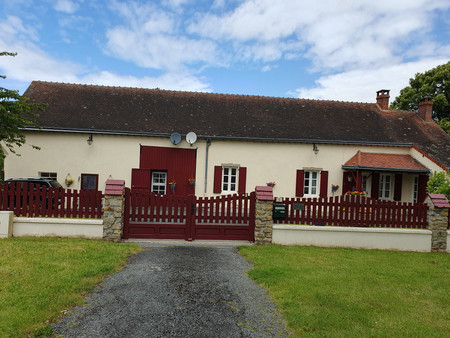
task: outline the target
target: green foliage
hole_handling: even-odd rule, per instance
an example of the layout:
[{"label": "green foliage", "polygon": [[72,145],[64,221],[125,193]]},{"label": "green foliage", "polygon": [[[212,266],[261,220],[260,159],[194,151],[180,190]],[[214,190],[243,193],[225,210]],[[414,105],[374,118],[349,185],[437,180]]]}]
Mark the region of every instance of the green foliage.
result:
[{"label": "green foliage", "polygon": [[409,83],[410,85],[404,88],[400,91],[400,95],[390,104],[391,109],[408,110],[417,110],[419,101],[422,97],[431,97],[433,100],[433,116],[436,120],[440,120],[444,118],[450,118],[450,85],[450,61],[445,64],[436,67],[423,73],[417,73],[414,78],[410,78]]},{"label": "green foliage", "polygon": [[[17,90],[12,90],[0,87],[0,141],[3,141],[11,153],[16,153],[13,146],[17,146],[19,147],[25,144],[25,136],[22,131],[25,127],[39,127],[35,122],[39,115],[36,111],[43,111],[45,104],[28,103],[28,98],[21,96]],[[0,52],[0,56],[15,56],[15,53],[4,52]],[[6,78],[2,74],[1,78]],[[32,146],[37,149],[39,147]]]},{"label": "green foliage", "polygon": [[434,174],[429,180],[427,184],[427,191],[430,193],[444,194],[447,198],[449,201],[450,199],[450,172],[444,173],[446,172],[438,172],[440,173],[435,172]]},{"label": "green foliage", "polygon": [[94,240],[59,238],[8,238],[0,239],[0,337],[28,337],[33,335],[37,337],[52,336],[52,330],[49,324],[57,319],[63,311],[67,312],[72,307],[83,302],[84,295],[92,290],[106,275],[120,270],[129,256],[141,250],[138,245],[133,245]]},{"label": "green foliage", "polygon": [[450,135],[450,119],[448,118],[443,118],[437,122],[440,127],[448,134]]},{"label": "green foliage", "polygon": [[447,280],[450,273],[450,260],[448,255],[435,253],[423,253],[371,250],[354,250],[350,249],[268,245],[240,247],[240,253],[254,263],[254,269],[249,271],[249,276],[266,288],[282,313],[294,337],[435,337],[447,336],[450,331],[450,285]]}]

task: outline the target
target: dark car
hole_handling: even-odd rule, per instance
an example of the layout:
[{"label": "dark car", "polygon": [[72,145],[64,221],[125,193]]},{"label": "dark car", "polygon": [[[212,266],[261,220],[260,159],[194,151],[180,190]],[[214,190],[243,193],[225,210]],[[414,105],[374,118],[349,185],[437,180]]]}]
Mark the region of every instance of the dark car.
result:
[{"label": "dark car", "polygon": [[[19,178],[10,178],[3,181],[8,184],[15,183],[16,189],[22,189],[25,183],[29,184],[33,184],[35,190],[39,186],[41,191],[50,188],[57,188],[55,189],[63,188],[60,183],[55,180],[50,178],[36,177],[23,177]],[[52,196],[51,198],[45,197],[45,203],[43,203],[42,196],[38,204],[41,208],[44,204],[47,209],[50,205],[54,207],[59,204],[60,204],[61,200],[59,197],[57,202]],[[21,199],[21,203],[16,203],[16,198],[14,195],[14,201],[13,203],[14,207],[19,204],[21,208],[23,204],[22,200],[27,202],[25,202],[27,205],[31,202],[27,196],[25,200]],[[8,196],[7,205],[10,206],[10,200]],[[31,204],[37,203],[36,201]]]},{"label": "dark car", "polygon": [[32,184],[39,185],[47,187],[60,188],[62,188],[61,184],[56,181],[56,180],[48,178],[40,177],[22,177],[20,178],[10,178],[5,180],[4,182],[6,183],[15,182],[19,182]]}]

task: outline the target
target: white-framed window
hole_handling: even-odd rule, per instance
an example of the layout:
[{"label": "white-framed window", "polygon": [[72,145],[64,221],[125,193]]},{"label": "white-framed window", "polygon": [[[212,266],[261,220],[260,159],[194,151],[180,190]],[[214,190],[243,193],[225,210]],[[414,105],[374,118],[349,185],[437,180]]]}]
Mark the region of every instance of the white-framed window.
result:
[{"label": "white-framed window", "polygon": [[227,193],[225,194],[233,193],[237,193],[238,189],[238,168],[236,167],[228,167],[224,166],[222,169],[222,193]]},{"label": "white-framed window", "polygon": [[319,196],[319,171],[306,171],[305,169],[304,174],[304,196],[307,197],[315,197]]},{"label": "white-framed window", "polygon": [[414,177],[413,190],[413,202],[416,203],[417,203],[418,199],[418,187],[419,177],[417,176]]},{"label": "white-framed window", "polygon": [[167,178],[167,174],[166,172],[158,171],[154,171],[153,173],[152,171],[151,186],[151,191],[157,194],[165,195],[166,193]]},{"label": "white-framed window", "polygon": [[392,190],[393,182],[392,175],[388,174],[380,174],[379,191],[379,198],[381,199],[388,200],[392,199]]},{"label": "white-framed window", "polygon": [[41,172],[39,173],[40,177],[45,178],[54,179],[52,180],[57,180],[57,173],[53,172]]}]

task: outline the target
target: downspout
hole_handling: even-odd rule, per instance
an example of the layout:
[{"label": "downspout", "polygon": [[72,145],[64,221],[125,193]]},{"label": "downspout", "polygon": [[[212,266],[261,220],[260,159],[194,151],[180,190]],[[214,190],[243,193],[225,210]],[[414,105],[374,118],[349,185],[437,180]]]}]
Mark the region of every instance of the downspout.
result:
[{"label": "downspout", "polygon": [[206,151],[205,168],[205,177],[204,192],[205,196],[207,192],[207,185],[208,167],[208,161],[209,151],[209,147],[211,144],[211,140],[208,138],[206,141]]}]

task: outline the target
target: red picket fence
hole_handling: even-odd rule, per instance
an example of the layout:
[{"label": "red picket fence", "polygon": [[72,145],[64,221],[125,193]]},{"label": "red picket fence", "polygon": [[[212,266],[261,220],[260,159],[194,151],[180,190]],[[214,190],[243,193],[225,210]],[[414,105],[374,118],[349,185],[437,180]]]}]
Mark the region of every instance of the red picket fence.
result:
[{"label": "red picket fence", "polygon": [[33,217],[56,217],[79,218],[96,218],[98,219],[102,217],[102,191],[84,190],[80,191],[68,189],[43,187],[45,186],[23,183],[0,183],[0,210],[6,210],[13,211],[16,216]]},{"label": "red picket fence", "polygon": [[244,194],[234,194],[232,195],[227,195],[208,197],[197,197],[195,210],[196,222],[201,223],[247,224],[252,219],[254,219],[254,211],[252,210],[252,200],[255,197],[251,194],[248,195]]},{"label": "red picket fence", "polygon": [[284,199],[280,202],[273,202],[286,205],[286,218],[274,218],[274,223],[283,224],[329,225],[334,226],[369,227],[410,228],[414,228],[423,229],[427,227],[427,215],[428,205],[421,203],[412,203],[389,201],[374,199],[366,197],[353,195],[346,195],[327,198],[296,198]]},{"label": "red picket fence", "polygon": [[254,241],[255,205],[255,194],[245,195],[246,194],[199,198],[193,195],[186,196],[158,195],[146,192],[132,191],[127,188],[125,192],[125,215],[124,238],[187,239],[185,240],[203,239],[226,240],[245,240]]}]

